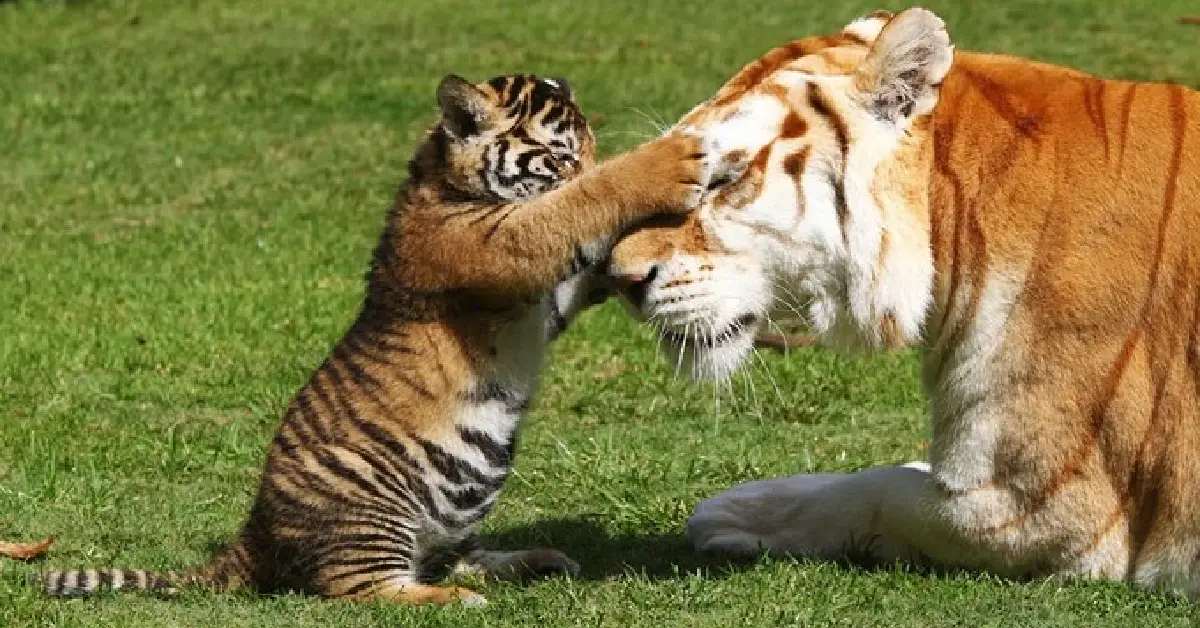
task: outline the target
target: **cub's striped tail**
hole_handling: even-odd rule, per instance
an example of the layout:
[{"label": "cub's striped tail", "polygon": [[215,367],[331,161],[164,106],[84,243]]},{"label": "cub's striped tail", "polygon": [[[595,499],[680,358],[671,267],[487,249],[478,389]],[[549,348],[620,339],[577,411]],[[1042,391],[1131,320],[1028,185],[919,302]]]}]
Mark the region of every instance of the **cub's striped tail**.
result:
[{"label": "cub's striped tail", "polygon": [[41,584],[48,595],[56,597],[73,597],[90,595],[99,591],[128,589],[153,592],[163,594],[173,594],[178,592],[178,584],[182,581],[180,574],[172,573],[161,574],[138,569],[88,569],[84,570],[51,571],[41,575]]},{"label": "cub's striped tail", "polygon": [[221,590],[235,589],[249,584],[252,572],[249,554],[239,545],[218,553],[206,564],[186,571],[159,573],[137,569],[91,569],[45,572],[40,578],[40,585],[47,595],[55,597],[70,597],[85,596],[104,591],[123,590],[145,591],[163,595],[176,595],[182,588],[195,586]]}]

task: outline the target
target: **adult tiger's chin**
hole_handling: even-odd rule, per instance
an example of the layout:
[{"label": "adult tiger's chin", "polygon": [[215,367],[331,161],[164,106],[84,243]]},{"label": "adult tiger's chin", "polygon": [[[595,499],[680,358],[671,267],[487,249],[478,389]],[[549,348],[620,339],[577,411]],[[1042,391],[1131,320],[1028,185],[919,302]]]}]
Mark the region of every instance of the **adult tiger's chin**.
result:
[{"label": "adult tiger's chin", "polygon": [[724,323],[713,323],[699,328],[694,324],[686,331],[664,330],[660,333],[664,350],[672,362],[687,370],[694,380],[721,382],[729,380],[742,364],[753,349],[754,340],[759,324],[759,318],[753,314],[746,314]]}]

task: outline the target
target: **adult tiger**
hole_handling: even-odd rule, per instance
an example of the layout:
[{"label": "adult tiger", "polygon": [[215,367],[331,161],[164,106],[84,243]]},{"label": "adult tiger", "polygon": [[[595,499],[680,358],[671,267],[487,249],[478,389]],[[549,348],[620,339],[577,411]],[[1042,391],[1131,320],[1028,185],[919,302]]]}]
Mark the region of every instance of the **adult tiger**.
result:
[{"label": "adult tiger", "polygon": [[830,558],[863,541],[877,559],[921,562],[1021,576],[1052,574],[1108,578],[1195,594],[1200,590],[1200,152],[1200,95],[1181,86],[1104,80],[1073,70],[1008,56],[954,52],[942,21],[926,10],[911,9],[894,17],[882,12],[854,22],[837,35],[793,41],[749,65],[679,124],[698,129],[724,153],[754,156],[749,171],[687,218],[659,218],[618,242],[610,269],[643,314],[659,321],[670,349],[682,353],[698,376],[725,377],[743,360],[780,284],[809,301],[805,311],[815,331],[832,344],[864,348],[918,345],[924,349],[924,382],[933,404],[929,463],[867,469],[858,473],[803,475],[742,485],[700,504],[689,523],[689,536],[700,549],[740,552],[774,551]]}]

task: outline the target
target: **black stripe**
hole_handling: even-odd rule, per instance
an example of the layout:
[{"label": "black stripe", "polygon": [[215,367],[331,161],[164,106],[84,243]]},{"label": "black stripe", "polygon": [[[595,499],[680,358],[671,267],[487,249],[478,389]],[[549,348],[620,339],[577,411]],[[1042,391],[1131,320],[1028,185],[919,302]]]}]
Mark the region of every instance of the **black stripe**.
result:
[{"label": "black stripe", "polygon": [[484,235],[483,241],[487,242],[494,237],[505,220],[509,218],[518,208],[514,205],[509,205],[504,214],[499,217],[487,231]]},{"label": "black stripe", "polygon": [[506,75],[494,77],[488,81],[488,85],[492,87],[503,98],[504,93],[510,82],[510,77]]},{"label": "black stripe", "polygon": [[414,546],[415,530],[402,526],[403,521],[413,521],[412,515],[400,517],[382,513],[374,514],[363,512],[339,520],[339,525],[348,526],[370,526],[395,536],[397,546],[411,550]]},{"label": "black stripe", "polygon": [[401,441],[381,427],[369,421],[356,417],[353,421],[355,427],[361,431],[374,443],[385,447],[390,455],[403,462],[405,466],[411,469],[417,469],[419,464],[409,451],[407,446]]},{"label": "black stripe", "polygon": [[[311,379],[307,387],[307,389],[316,395],[317,399],[330,415],[337,416],[339,413],[339,408],[335,406],[335,401],[328,393],[325,388],[325,384],[321,379],[321,374],[319,370]],[[321,433],[323,438],[327,441],[331,440],[331,434],[322,415],[326,414],[318,411],[313,414],[314,423],[317,430]]]},{"label": "black stripe", "polygon": [[435,470],[448,480],[456,484],[463,484],[469,481],[485,485],[485,486],[495,484],[497,480],[484,474],[464,460],[455,457],[433,442],[417,437],[413,438],[424,450],[426,457],[433,466]]},{"label": "black stripe", "polygon": [[365,420],[355,419],[355,426],[359,429],[374,442],[386,448],[390,454],[404,463],[412,471],[404,476],[410,496],[427,509],[435,519],[442,519],[437,509],[432,492],[416,471],[422,467],[412,455],[404,444],[378,426]]},{"label": "black stripe", "polygon": [[579,273],[588,268],[591,263],[584,252],[582,247],[576,247],[574,251],[572,263],[572,269],[571,274],[574,275]]},{"label": "black stripe", "polygon": [[[486,185],[490,185],[490,181],[488,175],[496,169],[496,163],[493,158],[491,148],[483,151],[481,158],[481,165],[476,174]],[[489,205],[478,206],[478,209],[485,210],[491,209]],[[491,193],[495,194],[495,190],[488,189]]]},{"label": "black stripe", "polygon": [[441,492],[455,507],[461,510],[466,510],[479,507],[486,500],[497,492],[498,488],[486,490],[477,486],[467,486],[456,489],[442,488]]},{"label": "black stripe", "polygon": [[391,408],[391,404],[387,396],[386,388],[382,381],[362,368],[356,361],[354,356],[344,344],[340,343],[334,350],[334,357],[339,359],[342,366],[346,368],[352,381],[356,384],[360,391],[367,395],[372,403],[379,409],[385,412]]},{"label": "black stripe", "polygon": [[371,466],[374,473],[373,480],[380,485],[381,493],[385,490],[391,493],[389,500],[411,499],[406,475],[402,472],[396,473],[383,455],[372,449],[369,445],[353,447],[351,451],[361,457]]},{"label": "black stripe", "polygon": [[[486,205],[479,205],[471,205],[466,208],[444,214],[440,218],[443,225],[453,219],[482,211],[490,210],[490,206]],[[485,151],[484,158],[484,166],[483,170],[490,170],[487,160],[488,158]]]},{"label": "black stripe", "polygon": [[383,344],[377,342],[369,344],[361,338],[349,337],[343,341],[351,355],[360,356],[378,364],[391,367],[398,367],[400,364],[394,355],[389,355],[389,351],[393,353],[410,354],[416,353],[411,349],[406,347],[383,349]]},{"label": "black stripe", "polygon": [[385,580],[365,580],[349,588],[342,593],[346,596],[353,596],[361,593],[372,587],[385,583]]},{"label": "black stripe", "polygon": [[835,208],[839,221],[839,226],[844,240],[849,238],[846,227],[849,217],[844,187],[844,171],[847,166],[847,159],[849,144],[849,134],[845,122],[836,112],[828,101],[826,96],[815,83],[809,83],[807,93],[809,105],[820,115],[825,117],[834,130],[840,153],[840,161],[837,166],[837,172],[831,172],[827,173],[835,195]]},{"label": "black stripe", "polygon": [[838,115],[816,83],[809,82],[807,89],[808,104],[820,115],[827,119],[834,130],[839,147],[840,153],[844,162],[848,151],[849,141],[849,134],[844,120]]},{"label": "black stripe", "polygon": [[335,545],[358,544],[383,543],[389,548],[395,545],[396,539],[392,536],[379,533],[369,532],[350,532],[346,533],[336,532],[331,532],[328,537],[329,542],[327,546],[331,547]]},{"label": "black stripe", "polygon": [[506,444],[497,441],[483,432],[464,427],[459,427],[459,436],[464,442],[473,446],[480,451],[491,466],[506,468],[510,466],[513,459],[515,439]]},{"label": "black stripe", "polygon": [[[386,559],[394,559],[398,558],[404,561],[405,566],[398,568],[406,568],[411,565],[411,557],[405,556],[397,556],[385,553],[382,558],[376,555],[358,556],[340,556],[324,559],[320,562],[322,567],[359,567],[380,562]],[[407,547],[411,548],[411,544]]]},{"label": "black stripe", "polygon": [[525,88],[530,79],[525,74],[513,75],[508,92],[505,95],[505,101],[502,102],[502,106],[509,106],[522,101]]},{"label": "black stripe", "polygon": [[530,402],[530,398],[518,394],[507,388],[497,380],[489,378],[465,395],[465,400],[470,403],[479,404],[498,401],[503,403],[507,412],[512,413],[522,413],[528,410]]},{"label": "black stripe", "polygon": [[[336,581],[379,572],[380,576],[389,571],[407,571],[411,570],[411,566],[407,561],[401,562],[384,559],[379,559],[375,564],[366,566],[349,571],[332,574],[329,578],[332,581]],[[383,580],[383,577],[375,580],[378,581]]]},{"label": "black stripe", "polygon": [[316,452],[317,460],[322,466],[326,470],[344,480],[353,484],[369,494],[378,494],[378,487],[375,483],[364,477],[357,471],[347,466],[336,456],[331,453],[325,452]]},{"label": "black stripe", "polygon": [[310,412],[306,413],[303,418],[306,425],[310,430],[317,434],[318,442],[322,444],[334,441],[334,433],[332,424],[322,412],[311,406],[312,401],[308,394],[313,391],[311,386],[300,393],[305,402],[310,408]]},{"label": "black stripe", "polygon": [[[353,504],[360,507],[369,505],[382,509],[387,507],[388,503],[384,497],[379,494],[378,490],[368,484],[366,495],[348,495],[344,487],[336,485],[323,473],[314,472],[302,467],[288,468],[288,480],[303,480],[301,488],[304,492],[320,498],[331,504],[338,505]],[[367,482],[339,463],[335,463],[342,470],[349,473],[351,477],[345,477],[326,463],[330,455],[324,454],[318,460],[323,466],[321,471],[361,486]],[[320,508],[321,504],[310,504],[302,509],[301,513],[312,513],[314,509]],[[273,483],[279,493],[283,493],[283,486]],[[330,510],[329,506],[325,506],[322,510]]]},{"label": "black stripe", "polygon": [[541,119],[542,126],[547,126],[563,118],[566,107],[560,104],[555,104],[548,109]]},{"label": "black stripe", "polygon": [[553,102],[555,95],[553,87],[541,81],[535,81],[533,89],[530,92],[529,98],[530,102],[529,107],[531,114],[534,112],[541,112],[547,105],[547,103]]},{"label": "black stripe", "polygon": [[336,402],[333,408],[335,417],[344,414],[348,414],[352,415],[356,414],[354,404],[346,397],[346,383],[341,374],[337,364],[332,357],[327,358],[321,370],[329,379],[332,396]]},{"label": "black stripe", "polygon": [[489,208],[489,211],[482,215],[472,219],[468,224],[470,226],[474,226],[478,225],[489,218],[495,213],[509,207],[508,203],[502,204]]}]

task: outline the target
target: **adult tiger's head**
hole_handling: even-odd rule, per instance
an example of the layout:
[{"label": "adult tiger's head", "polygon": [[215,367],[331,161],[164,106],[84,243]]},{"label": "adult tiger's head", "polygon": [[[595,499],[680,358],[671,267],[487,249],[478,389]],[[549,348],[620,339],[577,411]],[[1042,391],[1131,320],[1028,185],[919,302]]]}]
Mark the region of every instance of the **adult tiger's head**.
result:
[{"label": "adult tiger's head", "polygon": [[514,74],[496,77],[476,85],[456,75],[448,75],[438,84],[437,95],[442,117],[431,133],[433,153],[423,152],[414,163],[419,171],[421,162],[433,160],[430,170],[435,170],[449,188],[466,198],[512,201],[533,197],[553,188],[595,162],[595,139],[586,119],[575,102],[572,90],[565,80]]},{"label": "adult tiger's head", "polygon": [[929,11],[914,8],[894,17],[882,11],[852,23],[836,36],[803,39],[774,50],[737,73],[712,99],[687,114],[678,124],[698,130],[731,158],[751,159],[747,173],[707,200],[699,210],[685,217],[663,217],[623,237],[613,253],[612,272],[635,307],[659,327],[668,346],[690,364],[695,377],[726,378],[751,350],[754,335],[774,309],[800,309],[818,333],[858,346],[901,345],[918,337],[930,298],[933,265],[929,249],[927,183],[931,114],[954,53],[942,21]]}]

